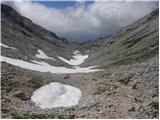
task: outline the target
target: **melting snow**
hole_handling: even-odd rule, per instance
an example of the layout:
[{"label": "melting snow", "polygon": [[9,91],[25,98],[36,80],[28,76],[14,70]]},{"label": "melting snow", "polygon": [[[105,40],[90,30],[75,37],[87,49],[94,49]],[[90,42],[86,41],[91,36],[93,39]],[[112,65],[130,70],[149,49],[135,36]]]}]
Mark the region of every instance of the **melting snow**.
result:
[{"label": "melting snow", "polygon": [[80,53],[78,50],[73,51],[73,54],[76,55]]},{"label": "melting snow", "polygon": [[51,59],[55,61],[56,60],[51,57],[48,57],[42,50],[38,49],[38,54],[36,54],[37,59],[38,58],[45,59]]},{"label": "melting snow", "polygon": [[7,57],[1,56],[1,61],[3,61],[13,65],[18,66],[22,68],[36,71],[43,72],[49,72],[58,74],[69,73],[86,73],[100,71],[100,69],[91,69],[95,67],[96,66],[92,66],[84,68],[75,67],[74,69],[64,67],[60,67],[52,66],[47,63],[42,61],[41,62],[35,61],[31,61],[34,63],[32,63],[18,59],[9,58]]},{"label": "melting snow", "polygon": [[47,108],[60,107],[69,107],[75,105],[77,105],[81,97],[81,93],[80,89],[67,85],[56,82],[53,82],[38,89],[34,92],[31,98],[32,101],[36,103],[36,105],[43,109]]},{"label": "melting snow", "polygon": [[12,47],[10,47],[2,43],[0,43],[0,46],[2,46],[6,48],[10,48],[16,50],[16,48]]},{"label": "melting snow", "polygon": [[73,52],[74,56],[73,55],[73,59],[68,60],[62,57],[58,56],[58,58],[67,63],[70,65],[78,65],[82,64],[85,60],[86,59],[88,58],[88,55],[84,55],[80,54],[78,50],[77,50]]},{"label": "melting snow", "polygon": [[90,52],[90,50],[86,50],[86,52]]}]

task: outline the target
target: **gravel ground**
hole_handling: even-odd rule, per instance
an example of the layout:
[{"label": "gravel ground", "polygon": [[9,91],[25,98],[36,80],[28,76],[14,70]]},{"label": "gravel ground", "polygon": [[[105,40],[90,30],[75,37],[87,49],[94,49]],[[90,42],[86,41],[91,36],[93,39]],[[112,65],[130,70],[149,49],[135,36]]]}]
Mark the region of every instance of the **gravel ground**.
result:
[{"label": "gravel ground", "polygon": [[[47,73],[43,73],[35,72],[27,70],[4,63],[2,63],[2,118],[158,118],[158,93],[158,56],[157,56],[147,61],[142,63],[138,63],[131,65],[126,65],[107,69],[104,71],[92,73],[78,74],[59,74],[61,75]],[[76,106],[64,108],[41,109],[34,104],[30,99],[33,92],[40,87],[51,82],[58,82],[74,86],[80,88],[82,93],[82,96],[78,105]],[[17,91],[25,93],[19,97],[16,96]]]}]

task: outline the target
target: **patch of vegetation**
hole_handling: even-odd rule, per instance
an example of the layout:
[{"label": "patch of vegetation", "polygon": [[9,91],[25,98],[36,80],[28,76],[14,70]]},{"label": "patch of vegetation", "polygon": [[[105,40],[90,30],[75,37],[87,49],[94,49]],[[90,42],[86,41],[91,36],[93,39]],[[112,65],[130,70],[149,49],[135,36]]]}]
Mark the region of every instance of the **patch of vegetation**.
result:
[{"label": "patch of vegetation", "polygon": [[151,118],[157,118],[159,115],[159,102],[153,102],[147,106],[149,108],[146,110],[146,114]]},{"label": "patch of vegetation", "polygon": [[134,76],[134,74],[131,74],[126,77],[122,79],[118,80],[119,82],[125,85],[127,85],[131,80]]},{"label": "patch of vegetation", "polygon": [[107,94],[106,97],[112,95],[116,94],[118,92],[111,92]]},{"label": "patch of vegetation", "polygon": [[9,113],[9,110],[6,108],[2,107],[1,109],[2,113]]},{"label": "patch of vegetation", "polygon": [[135,83],[134,85],[133,83],[132,89],[137,89],[137,83]]},{"label": "patch of vegetation", "polygon": [[144,101],[143,100],[141,97],[136,97],[138,98],[134,98],[134,100],[136,103],[140,103]]},{"label": "patch of vegetation", "polygon": [[110,64],[110,66],[113,65],[118,65],[127,64],[131,63],[142,62],[150,58],[151,57],[156,56],[154,55],[158,54],[159,46],[158,42],[157,44],[149,47],[146,47],[138,51],[128,54],[124,55],[124,57],[122,58],[118,58]]},{"label": "patch of vegetation", "polygon": [[105,82],[101,82],[97,84],[96,88],[96,92],[93,94],[98,94],[98,95],[103,93],[107,91],[111,91],[118,88],[116,85],[104,83]]},{"label": "patch of vegetation", "polygon": [[39,115],[36,114],[31,115],[31,118],[34,119],[47,119],[48,117],[47,116],[38,114]]},{"label": "patch of vegetation", "polygon": [[77,116],[73,114],[69,115],[58,114],[58,116],[57,114],[55,118],[62,119],[75,119],[76,117]]},{"label": "patch of vegetation", "polygon": [[26,86],[31,87],[37,89],[43,85],[43,82],[41,77],[39,76],[33,76],[32,78],[24,83]]},{"label": "patch of vegetation", "polygon": [[135,111],[135,107],[133,107],[127,111],[131,112],[134,112]]},{"label": "patch of vegetation", "polygon": [[[123,45],[127,45],[128,49],[129,48],[133,46],[142,40],[143,40],[143,36],[140,37],[135,39],[132,38],[127,40],[123,42]],[[148,36],[147,34],[145,37]]]},{"label": "patch of vegetation", "polygon": [[20,31],[23,32],[21,33],[27,36],[27,37],[31,37],[31,35],[30,35],[26,32],[24,30]]},{"label": "patch of vegetation", "polygon": [[158,97],[159,95],[159,91],[158,87],[160,86],[156,86],[156,89],[152,94],[153,99],[154,97]]},{"label": "patch of vegetation", "polygon": [[104,74],[100,77],[107,79],[109,79],[109,77],[113,74],[111,73],[106,73],[108,74]]},{"label": "patch of vegetation", "polygon": [[159,102],[152,102],[150,105],[151,107],[157,110],[159,110]]},{"label": "patch of vegetation", "polygon": [[69,79],[70,77],[69,73],[68,75],[67,73],[64,78],[65,79]]},{"label": "patch of vegetation", "polygon": [[[106,68],[120,65],[133,64],[139,62],[143,62],[149,59],[150,58],[154,57],[155,55],[159,53],[159,46],[158,35],[155,36],[155,37],[151,39],[147,38],[147,40],[143,38],[141,39],[143,40],[138,40],[135,41],[133,40],[135,43],[136,41],[138,42],[137,44],[135,48],[129,48],[127,49],[126,47],[126,51],[119,51],[114,50],[111,55],[108,54],[109,58],[109,59],[107,60],[111,62],[103,68]],[[127,42],[127,40],[123,40],[122,42]],[[124,46],[125,44],[122,43],[122,47],[125,47]],[[134,38],[130,38],[128,39],[132,39]],[[121,49],[123,50],[124,48]],[[138,41],[140,41],[139,43]]]},{"label": "patch of vegetation", "polygon": [[93,79],[91,80],[96,81],[98,80],[93,78]]},{"label": "patch of vegetation", "polygon": [[141,36],[137,38],[135,37],[134,39],[132,35],[132,37],[128,39],[123,41],[122,43],[123,45],[127,45],[128,49],[129,48],[133,46],[142,40],[143,40],[149,36],[150,35],[154,33],[155,31],[148,33]]},{"label": "patch of vegetation", "polygon": [[26,113],[22,114],[16,113],[12,113],[12,117],[15,119],[48,119],[48,116],[47,115],[39,114],[28,114]]},{"label": "patch of vegetation", "polygon": [[72,119],[76,118],[76,115],[72,114],[53,114],[55,115],[51,114],[53,115],[45,114],[32,114],[26,113],[22,114],[16,113],[11,113],[12,117],[15,119],[47,119],[51,118],[66,119]]},{"label": "patch of vegetation", "polygon": [[57,115],[58,119],[65,119],[65,116],[60,114],[61,115]]}]

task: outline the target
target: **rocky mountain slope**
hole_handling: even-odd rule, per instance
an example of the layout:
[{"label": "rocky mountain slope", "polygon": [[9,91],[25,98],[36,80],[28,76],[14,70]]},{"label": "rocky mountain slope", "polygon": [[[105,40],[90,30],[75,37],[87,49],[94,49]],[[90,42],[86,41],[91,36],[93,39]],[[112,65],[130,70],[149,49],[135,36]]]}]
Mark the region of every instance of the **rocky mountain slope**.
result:
[{"label": "rocky mountain slope", "polygon": [[[75,45],[65,40],[60,38],[53,33],[48,31],[40,26],[35,24],[30,20],[22,16],[10,7],[2,4],[1,8],[2,14],[2,18],[1,22],[2,26],[1,25],[2,33],[2,43],[11,47],[13,47],[17,50],[12,50],[12,51],[3,47],[2,48],[2,55],[13,58],[18,58],[26,61],[35,60],[36,58],[34,57],[38,50],[39,49],[45,53],[49,56],[55,58],[53,59],[57,59],[57,55],[62,56],[68,59],[72,56],[72,52],[75,46]],[[59,61],[55,61],[55,63],[54,63],[50,61],[50,64],[59,65],[63,64],[64,66],[64,62]]]},{"label": "rocky mountain slope", "polygon": [[125,64],[130,64],[138,62],[146,61],[146,60],[151,58],[158,54],[159,40],[158,42],[159,36],[159,28],[158,26],[159,12],[160,11],[156,10],[155,11],[141,19],[123,29],[119,32],[113,36],[109,40],[105,40],[105,39],[98,43],[92,43],[88,45],[84,45],[84,48],[90,46],[89,48],[93,51],[90,56],[86,63],[83,64],[85,65],[92,65],[96,64],[101,65],[101,68],[107,68],[110,66]]},{"label": "rocky mountain slope", "polygon": [[[1,103],[2,118],[92,118],[158,118],[159,110],[158,75],[159,77],[158,68],[158,50],[159,46],[158,39],[159,37],[158,32],[159,28],[158,27],[159,11],[157,9],[148,15],[123,29],[109,39],[107,40],[97,41],[81,45],[69,42],[60,38],[55,34],[50,32],[26,18],[22,16],[10,7],[6,5],[1,5],[1,12],[2,16],[1,23],[2,28],[1,29],[1,53],[2,57],[1,64]],[[70,107],[55,107],[48,109],[42,109],[34,103],[31,99],[34,91],[43,86],[53,82],[57,82],[73,86],[81,90],[82,95],[78,104]],[[92,69],[95,65],[99,69]],[[59,73],[61,69],[63,72]]]}]

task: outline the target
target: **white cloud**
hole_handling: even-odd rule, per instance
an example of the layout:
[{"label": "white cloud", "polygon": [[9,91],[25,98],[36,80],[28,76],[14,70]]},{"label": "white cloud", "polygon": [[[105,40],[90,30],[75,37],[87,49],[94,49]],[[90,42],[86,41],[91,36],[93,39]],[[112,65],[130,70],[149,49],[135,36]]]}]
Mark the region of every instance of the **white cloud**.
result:
[{"label": "white cloud", "polygon": [[122,0],[121,2],[109,0],[111,1],[98,1],[98,0],[93,3],[87,6],[84,5],[84,2],[79,2],[79,4],[75,6],[61,9],[52,8],[48,8],[42,4],[30,2],[28,1],[14,2],[14,5],[17,10],[18,11],[24,16],[28,17],[29,18],[34,22],[46,28],[51,31],[63,36],[77,40],[83,39],[92,39],[96,37],[104,36],[115,32],[125,26],[130,24],[136,20],[137,20],[150,12],[158,6],[156,2],[146,2],[148,1],[141,2],[134,2]]}]

